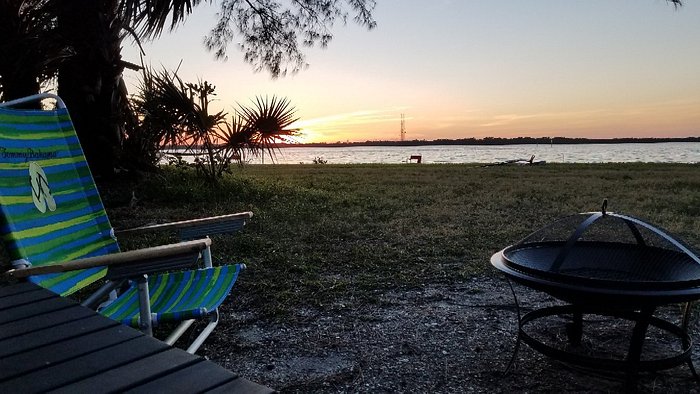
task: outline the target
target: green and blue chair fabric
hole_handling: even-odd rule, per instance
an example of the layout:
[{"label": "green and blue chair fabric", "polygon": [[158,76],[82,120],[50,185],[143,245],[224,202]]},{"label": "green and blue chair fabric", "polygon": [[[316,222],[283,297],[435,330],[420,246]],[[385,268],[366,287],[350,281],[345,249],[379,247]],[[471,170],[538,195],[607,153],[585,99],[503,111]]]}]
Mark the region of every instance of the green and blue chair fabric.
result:
[{"label": "green and blue chair fabric", "polygon": [[[118,243],[86,161],[67,109],[58,96],[44,94],[0,104],[0,232],[15,269],[46,266],[78,260],[121,255]],[[99,267],[29,276],[28,280],[65,297],[105,277],[112,282],[100,295],[108,294],[118,287],[118,280],[134,279],[126,290],[99,312],[127,325],[139,327],[150,333],[153,325],[165,322],[183,322],[165,342],[173,344],[196,319],[209,317],[210,323],[188,349],[193,354],[218,323],[218,308],[229,293],[244,265],[238,264],[212,267],[208,241],[206,248],[172,258],[168,254],[152,253],[133,264],[123,267]],[[180,231],[185,234],[209,235],[239,230],[253,214],[244,213],[215,218],[180,222]],[[18,104],[45,99],[53,98],[57,102],[55,110],[30,110],[12,108]],[[179,268],[202,256],[206,268],[176,272],[163,272],[149,276],[146,271]]]},{"label": "green and blue chair fabric", "polygon": [[[193,271],[181,271],[149,277],[148,286],[151,297],[150,304],[152,312],[157,311],[153,316],[154,324],[169,322],[176,322],[206,317],[221,304],[230,291],[237,278],[241,266],[237,264],[221,266]],[[126,325],[139,327],[139,305],[138,288],[135,283],[118,298],[100,310],[101,313]]]}]

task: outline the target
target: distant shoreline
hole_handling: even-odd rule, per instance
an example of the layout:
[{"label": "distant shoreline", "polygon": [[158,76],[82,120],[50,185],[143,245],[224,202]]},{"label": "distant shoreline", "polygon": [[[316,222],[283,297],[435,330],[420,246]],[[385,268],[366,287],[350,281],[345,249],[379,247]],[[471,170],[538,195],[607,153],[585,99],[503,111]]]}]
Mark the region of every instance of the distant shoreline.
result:
[{"label": "distant shoreline", "polygon": [[[623,138],[601,139],[556,137],[551,138],[545,137],[537,138],[529,137],[507,138],[488,137],[481,139],[472,138],[456,139],[419,140],[401,141],[378,141],[319,143],[284,143],[270,144],[274,148],[307,148],[354,147],[389,146],[393,147],[432,146],[457,146],[461,145],[466,146],[522,145],[565,145],[594,144],[619,144],[642,143],[646,144],[661,143],[700,143],[700,137],[642,138]],[[184,146],[165,146],[163,150],[176,149],[184,149]],[[193,146],[194,150],[201,147]]]},{"label": "distant shoreline", "polygon": [[482,139],[470,138],[456,139],[419,140],[401,141],[375,141],[353,142],[315,143],[303,143],[293,144],[285,143],[275,145],[280,148],[295,147],[344,147],[367,146],[422,146],[445,145],[499,145],[552,144],[616,144],[639,143],[657,143],[680,142],[700,142],[700,137],[660,138],[623,138],[601,139],[579,138],[555,137],[551,138],[547,137],[536,138],[530,137],[506,138],[487,137]]}]

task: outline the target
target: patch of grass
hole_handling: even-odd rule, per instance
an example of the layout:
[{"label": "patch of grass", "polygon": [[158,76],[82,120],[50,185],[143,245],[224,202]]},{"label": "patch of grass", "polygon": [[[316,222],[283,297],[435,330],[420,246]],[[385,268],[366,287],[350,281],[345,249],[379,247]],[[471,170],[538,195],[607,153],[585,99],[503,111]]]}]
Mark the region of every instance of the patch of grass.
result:
[{"label": "patch of grass", "polygon": [[[291,312],[301,307],[328,305],[339,299],[353,299],[359,302],[376,302],[377,293],[387,289],[408,288],[436,282],[457,282],[474,275],[492,271],[489,262],[490,255],[563,215],[598,210],[604,197],[609,199],[609,210],[640,217],[678,234],[692,245],[700,245],[700,171],[697,165],[655,164],[556,164],[542,166],[502,166],[481,168],[472,165],[304,165],[247,166],[224,178],[218,187],[210,187],[186,170],[167,170],[130,184],[108,185],[104,200],[116,228],[249,210],[255,215],[244,231],[236,236],[214,238],[214,253],[223,261],[245,261],[250,267],[241,277],[231,302],[234,307],[259,310],[269,318],[288,318]],[[128,248],[165,239],[127,240]],[[127,205],[132,190],[138,199],[134,208]]]}]

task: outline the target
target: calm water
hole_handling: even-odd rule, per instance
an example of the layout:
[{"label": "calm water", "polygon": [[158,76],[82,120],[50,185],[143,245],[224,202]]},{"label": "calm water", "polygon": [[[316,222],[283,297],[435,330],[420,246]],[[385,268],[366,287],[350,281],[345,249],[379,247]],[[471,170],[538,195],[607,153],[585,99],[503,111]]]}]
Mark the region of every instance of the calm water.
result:
[{"label": "calm water", "polygon": [[[302,147],[284,148],[278,152],[274,163],[283,164],[308,164],[318,157],[332,164],[348,164],[371,163],[398,164],[406,161],[411,155],[422,155],[422,163],[492,163],[518,159],[528,159],[535,154],[535,161],[543,160],[552,163],[594,163],[619,162],[700,163],[700,143],[696,142],[682,143],[617,144],[527,145],[504,145],[484,146],[450,145],[404,147],[388,146],[328,147],[322,148]],[[260,157],[249,161],[255,164],[260,164]],[[271,160],[267,156],[263,164],[272,164]]]},{"label": "calm water", "polygon": [[490,163],[516,159],[529,159],[531,155],[535,155],[535,161],[544,160],[548,162],[567,163],[641,162],[694,163],[700,162],[700,142],[682,143],[620,144],[533,145],[507,145],[485,146],[452,145],[438,146],[392,147],[375,146],[369,147],[284,148],[277,155],[276,162],[282,164],[311,163],[316,156],[326,160],[331,164],[373,163],[402,163],[412,155],[421,155],[423,163]]}]

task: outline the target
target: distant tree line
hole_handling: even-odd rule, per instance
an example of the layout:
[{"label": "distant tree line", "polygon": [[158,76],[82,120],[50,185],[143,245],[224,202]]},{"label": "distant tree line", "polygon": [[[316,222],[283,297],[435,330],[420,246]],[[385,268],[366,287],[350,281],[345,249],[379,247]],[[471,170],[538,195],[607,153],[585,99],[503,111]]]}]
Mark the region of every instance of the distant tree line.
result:
[{"label": "distant tree line", "polygon": [[359,146],[419,146],[442,145],[507,145],[530,144],[609,144],[632,143],[652,143],[675,142],[700,142],[700,137],[687,137],[653,138],[649,137],[639,138],[608,138],[610,139],[596,138],[542,137],[517,137],[513,138],[487,137],[482,139],[473,138],[451,139],[421,140],[399,141],[375,141],[353,142],[315,143],[293,144],[280,144],[279,147],[301,146],[306,147],[336,147]]}]

